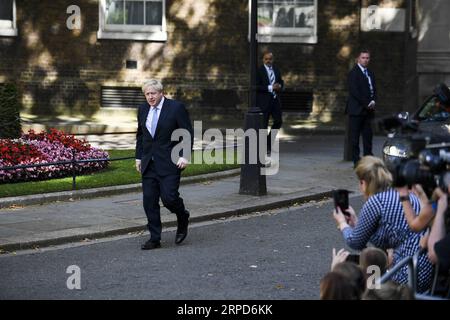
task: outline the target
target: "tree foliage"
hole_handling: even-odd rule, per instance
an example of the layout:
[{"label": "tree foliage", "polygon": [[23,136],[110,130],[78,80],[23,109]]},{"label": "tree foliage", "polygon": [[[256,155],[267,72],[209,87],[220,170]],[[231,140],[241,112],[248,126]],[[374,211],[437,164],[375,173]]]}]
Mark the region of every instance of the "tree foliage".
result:
[{"label": "tree foliage", "polygon": [[0,84],[0,139],[5,138],[19,138],[21,135],[20,108],[20,104],[17,89],[15,85],[10,83]]}]

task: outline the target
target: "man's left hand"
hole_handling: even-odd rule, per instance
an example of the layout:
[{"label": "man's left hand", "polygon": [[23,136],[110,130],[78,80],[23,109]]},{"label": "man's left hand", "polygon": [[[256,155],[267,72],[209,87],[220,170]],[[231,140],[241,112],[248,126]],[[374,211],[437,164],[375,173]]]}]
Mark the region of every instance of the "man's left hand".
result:
[{"label": "man's left hand", "polygon": [[177,167],[180,169],[184,169],[186,168],[188,164],[188,160],[182,157],[180,157],[177,163]]}]

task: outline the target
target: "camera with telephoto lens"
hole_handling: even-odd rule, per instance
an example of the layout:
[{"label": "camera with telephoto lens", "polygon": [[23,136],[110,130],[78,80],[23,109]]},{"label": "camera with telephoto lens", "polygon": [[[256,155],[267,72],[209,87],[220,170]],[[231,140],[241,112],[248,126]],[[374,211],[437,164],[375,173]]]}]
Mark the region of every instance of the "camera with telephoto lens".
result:
[{"label": "camera with telephoto lens", "polygon": [[430,137],[426,136],[418,137],[419,136],[411,137],[412,154],[410,158],[401,159],[395,163],[388,164],[388,168],[393,177],[393,183],[394,187],[411,186],[415,184],[420,184],[429,197],[433,191],[437,186],[443,190],[447,190],[447,186],[450,182],[450,173],[448,170],[450,166],[450,144],[445,142],[429,144]]},{"label": "camera with telephoto lens", "polygon": [[[393,177],[394,187],[410,186],[414,184],[421,184],[428,196],[437,186],[446,191],[450,178],[448,172],[450,161],[450,109],[450,89],[446,84],[442,83],[435,87],[433,94],[415,114],[410,116],[408,112],[401,112],[391,117],[384,118],[379,122],[380,128],[388,133],[388,138],[383,147],[383,158]],[[440,117],[435,117],[436,113]],[[440,115],[445,113],[445,117]]]}]

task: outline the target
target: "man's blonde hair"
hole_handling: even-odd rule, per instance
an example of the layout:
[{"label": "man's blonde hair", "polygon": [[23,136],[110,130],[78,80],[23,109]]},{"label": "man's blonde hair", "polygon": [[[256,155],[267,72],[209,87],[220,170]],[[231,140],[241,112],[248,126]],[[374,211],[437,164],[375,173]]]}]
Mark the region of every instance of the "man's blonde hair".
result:
[{"label": "man's blonde hair", "polygon": [[145,90],[150,87],[151,88],[159,92],[162,92],[164,88],[163,89],[163,85],[159,80],[155,79],[150,79],[145,82],[142,87],[142,92],[145,93]]},{"label": "man's blonde hair", "polygon": [[373,156],[364,156],[358,163],[355,172],[359,180],[366,181],[367,186],[365,193],[367,197],[383,191],[389,188],[392,184],[393,179],[391,174],[381,159]]}]

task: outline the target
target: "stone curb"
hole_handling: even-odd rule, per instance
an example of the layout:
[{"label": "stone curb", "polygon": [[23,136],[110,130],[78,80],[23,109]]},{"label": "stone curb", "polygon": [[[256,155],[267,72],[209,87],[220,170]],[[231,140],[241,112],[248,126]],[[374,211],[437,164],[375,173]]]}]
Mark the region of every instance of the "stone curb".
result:
[{"label": "stone curb", "polygon": [[[82,241],[88,239],[95,239],[128,234],[147,230],[146,225],[138,226],[109,230],[101,232],[89,233],[51,239],[40,240],[21,243],[13,243],[0,245],[0,253],[8,253],[20,250],[33,249]],[[245,207],[228,211],[213,213],[201,216],[194,217],[189,220],[193,223],[214,220],[253,213],[283,208],[301,204],[310,201],[315,201],[324,199],[332,196],[332,191],[327,191],[308,195],[296,196],[264,204]],[[162,223],[163,228],[176,226],[176,220],[163,222]]]},{"label": "stone curb", "polygon": [[[97,188],[60,192],[12,197],[0,198],[0,209],[16,206],[41,205],[51,202],[62,201],[68,201],[108,196],[126,193],[137,192],[141,191],[142,189],[141,183],[134,184]],[[240,168],[188,177],[182,177],[180,184],[183,185],[197,183],[206,181],[226,178],[235,176],[240,174]]]}]

